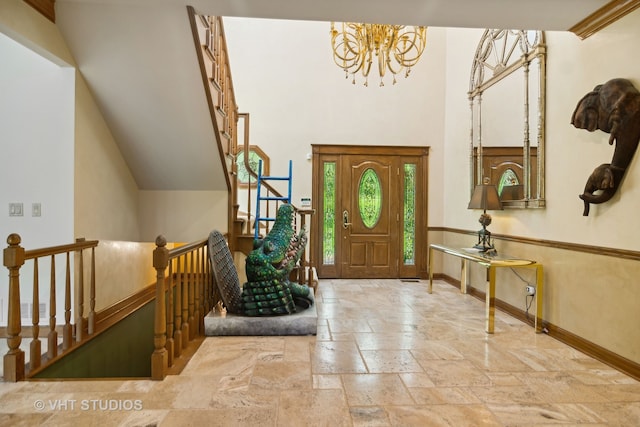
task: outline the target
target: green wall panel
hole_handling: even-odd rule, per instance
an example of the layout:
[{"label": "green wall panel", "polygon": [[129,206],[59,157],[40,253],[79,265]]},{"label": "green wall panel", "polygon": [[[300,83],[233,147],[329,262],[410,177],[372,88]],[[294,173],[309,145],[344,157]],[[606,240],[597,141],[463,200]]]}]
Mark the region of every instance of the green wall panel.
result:
[{"label": "green wall panel", "polygon": [[151,301],[124,319],[38,374],[33,378],[106,378],[129,377],[151,377],[151,355],[154,350],[153,338],[154,326],[154,301]]}]

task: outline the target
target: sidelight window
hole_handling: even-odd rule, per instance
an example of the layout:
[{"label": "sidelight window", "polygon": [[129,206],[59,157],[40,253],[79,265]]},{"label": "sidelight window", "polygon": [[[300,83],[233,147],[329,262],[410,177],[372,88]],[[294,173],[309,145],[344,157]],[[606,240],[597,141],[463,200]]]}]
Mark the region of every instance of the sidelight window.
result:
[{"label": "sidelight window", "polygon": [[323,255],[323,264],[332,266],[335,262],[335,236],[336,188],[336,166],[335,162],[325,162],[324,167],[323,209],[323,247],[322,251]]},{"label": "sidelight window", "polygon": [[416,183],[416,164],[404,164],[404,204],[403,215],[403,261],[405,265],[415,265],[415,219],[416,197],[415,193]]}]

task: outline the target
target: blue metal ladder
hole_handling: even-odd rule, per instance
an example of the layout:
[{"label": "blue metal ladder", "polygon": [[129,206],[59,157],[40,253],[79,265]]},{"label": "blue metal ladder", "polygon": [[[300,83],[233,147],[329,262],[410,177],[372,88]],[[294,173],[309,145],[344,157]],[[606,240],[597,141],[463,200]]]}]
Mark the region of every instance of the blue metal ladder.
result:
[{"label": "blue metal ladder", "polygon": [[[275,221],[276,217],[262,217],[260,212],[261,206],[261,201],[271,201],[291,203],[291,189],[292,185],[291,181],[292,175],[292,160],[289,161],[289,169],[288,176],[262,176],[262,160],[259,160],[258,168],[257,187],[257,192],[256,215],[254,227],[254,239],[258,240],[259,234],[259,225],[261,221]],[[262,196],[262,181],[288,181],[288,192],[286,197],[272,196]]]}]

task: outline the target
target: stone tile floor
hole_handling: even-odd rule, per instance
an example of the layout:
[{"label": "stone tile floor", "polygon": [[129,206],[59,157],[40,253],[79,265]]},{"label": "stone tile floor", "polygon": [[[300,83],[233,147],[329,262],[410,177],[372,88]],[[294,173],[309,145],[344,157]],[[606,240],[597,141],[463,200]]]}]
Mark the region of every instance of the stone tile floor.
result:
[{"label": "stone tile floor", "polygon": [[321,280],[317,294],[318,336],[258,337],[208,337],[182,373],[159,382],[141,379],[96,381],[52,381],[0,383],[0,426],[54,425],[59,426],[451,426],[640,426],[640,386],[639,382],[543,334],[534,334],[533,328],[501,312],[496,313],[495,335],[484,333],[484,303],[443,282],[434,283],[434,294],[428,295],[426,282],[402,282],[398,280]]}]

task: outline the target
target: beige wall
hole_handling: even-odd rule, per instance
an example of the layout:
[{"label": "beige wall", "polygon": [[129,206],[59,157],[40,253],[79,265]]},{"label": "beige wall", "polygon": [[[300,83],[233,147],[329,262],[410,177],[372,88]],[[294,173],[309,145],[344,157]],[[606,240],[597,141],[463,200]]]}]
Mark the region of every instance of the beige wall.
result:
[{"label": "beige wall", "polygon": [[[132,295],[145,287],[154,283],[156,279],[156,272],[152,264],[152,253],[156,247],[154,242],[142,243],[123,241],[101,241],[96,250],[96,284],[102,284],[96,288],[96,312],[104,309],[128,296]],[[89,307],[89,292],[85,291],[85,316]],[[85,269],[89,268],[89,261],[85,258]],[[126,262],[121,261],[126,258]]]},{"label": "beige wall", "polygon": [[223,191],[140,191],[140,199],[141,235],[143,241],[154,241],[159,234],[163,234],[168,241],[177,242],[193,242],[207,237],[214,229],[223,233],[227,232],[227,193]]},{"label": "beige wall", "polygon": [[[599,131],[592,133],[574,128],[570,123],[572,113],[578,101],[596,85],[617,77],[628,78],[640,89],[640,59],[633,55],[640,37],[640,10],[583,41],[570,33],[547,32],[548,57],[547,92],[547,143],[546,174],[547,208],[538,210],[508,210],[492,212],[491,232],[507,235],[638,251],[640,228],[635,225],[640,205],[640,163],[636,155],[616,196],[606,204],[592,205],[590,217],[582,217],[583,202],[578,198],[591,171],[600,164],[610,162],[614,148],[608,145],[609,135]],[[555,325],[640,364],[640,312],[637,307],[640,300],[640,262],[542,246],[498,241],[496,247],[503,253],[536,259],[544,264],[546,285],[544,318]],[[446,169],[442,179],[446,193],[444,222],[430,225],[469,230],[480,228],[477,219],[480,212],[467,210],[468,196],[468,104],[466,97],[471,62],[481,31],[450,29],[448,33],[448,52],[446,128]],[[524,284],[511,271],[503,271],[499,276],[498,298],[524,311]],[[444,232],[441,238],[432,232],[433,241],[463,247],[475,243],[473,236]],[[448,259],[442,266],[442,272],[459,279],[459,262]],[[473,276],[476,285],[482,289],[483,275],[477,271]]]},{"label": "beige wall", "polygon": [[125,241],[137,241],[141,238],[138,223],[138,188],[103,118],[94,101],[85,81],[79,73],[76,86],[76,128],[75,171],[75,235],[90,238]]}]

